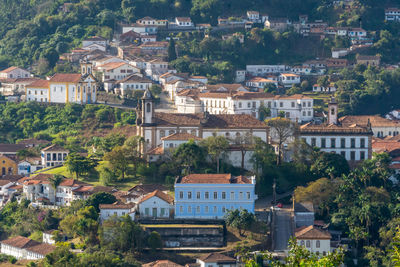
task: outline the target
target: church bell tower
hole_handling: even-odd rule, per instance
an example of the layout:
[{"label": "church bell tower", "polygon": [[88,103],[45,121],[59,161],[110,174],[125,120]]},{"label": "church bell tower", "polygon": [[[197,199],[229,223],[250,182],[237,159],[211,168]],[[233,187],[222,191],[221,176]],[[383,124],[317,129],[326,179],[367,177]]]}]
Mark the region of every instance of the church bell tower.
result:
[{"label": "church bell tower", "polygon": [[154,99],[149,89],[146,89],[143,96],[141,100],[142,101],[141,114],[142,124],[153,124],[154,122]]}]

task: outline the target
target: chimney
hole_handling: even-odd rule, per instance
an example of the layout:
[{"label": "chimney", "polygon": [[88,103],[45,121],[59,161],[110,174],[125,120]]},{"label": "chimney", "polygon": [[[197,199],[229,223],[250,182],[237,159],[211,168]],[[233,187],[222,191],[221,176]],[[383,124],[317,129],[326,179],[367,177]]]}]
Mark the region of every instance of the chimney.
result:
[{"label": "chimney", "polygon": [[328,124],[338,124],[338,105],[334,97],[332,97],[328,105]]}]

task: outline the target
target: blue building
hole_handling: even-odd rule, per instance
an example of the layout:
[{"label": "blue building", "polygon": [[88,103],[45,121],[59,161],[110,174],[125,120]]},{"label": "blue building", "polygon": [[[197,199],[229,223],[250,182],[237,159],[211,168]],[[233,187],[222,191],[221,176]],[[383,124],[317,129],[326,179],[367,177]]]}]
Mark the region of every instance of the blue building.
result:
[{"label": "blue building", "polygon": [[255,177],[233,176],[230,174],[192,174],[176,180],[175,187],[175,218],[208,219],[223,219],[227,210],[240,209],[246,209],[250,212],[254,213],[255,201],[258,197],[255,193]]}]

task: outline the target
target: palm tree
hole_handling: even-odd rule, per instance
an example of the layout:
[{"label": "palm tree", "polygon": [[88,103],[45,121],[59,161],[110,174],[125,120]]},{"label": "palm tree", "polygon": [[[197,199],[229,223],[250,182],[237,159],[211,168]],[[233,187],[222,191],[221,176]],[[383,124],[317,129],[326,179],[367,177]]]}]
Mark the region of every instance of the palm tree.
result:
[{"label": "palm tree", "polygon": [[[60,184],[64,178],[63,176],[59,174],[55,174],[54,176],[49,178],[50,184],[51,186],[54,190],[54,199],[50,199],[54,204],[55,202],[55,197],[57,189],[57,188]],[[50,198],[50,193],[49,196]]]}]

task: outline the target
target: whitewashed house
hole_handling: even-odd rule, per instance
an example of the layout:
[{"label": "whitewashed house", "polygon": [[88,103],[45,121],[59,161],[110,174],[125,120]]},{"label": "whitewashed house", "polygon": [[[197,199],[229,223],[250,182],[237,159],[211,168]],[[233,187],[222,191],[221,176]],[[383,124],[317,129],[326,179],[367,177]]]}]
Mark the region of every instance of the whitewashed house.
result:
[{"label": "whitewashed house", "polygon": [[117,203],[109,204],[101,204],[99,205],[100,213],[100,220],[103,221],[113,216],[121,217],[126,215],[130,216],[133,221],[135,218],[135,204],[129,203],[130,204],[126,204],[115,202]]},{"label": "whitewashed house", "polygon": [[135,74],[133,74],[121,80],[115,82],[116,91],[117,91],[123,96],[124,96],[129,92],[133,92],[133,91],[150,89],[153,84],[153,82],[149,79],[145,77],[141,77]]},{"label": "whitewashed house", "polygon": [[53,144],[41,150],[41,160],[42,166],[47,167],[49,167],[63,165],[70,151],[56,144]]},{"label": "whitewashed house", "polygon": [[326,93],[336,92],[337,89],[336,88],[334,83],[330,83],[329,85],[325,87],[319,84],[314,84],[313,87],[313,92],[328,92]]},{"label": "whitewashed house", "polygon": [[255,77],[246,81],[246,86],[251,87],[262,89],[267,85],[272,84],[278,87],[278,82],[273,80],[261,77]]},{"label": "whitewashed house", "polygon": [[301,79],[299,75],[291,73],[281,73],[279,76],[279,80],[285,88],[286,87],[291,87],[294,85],[296,85],[301,83]]},{"label": "whitewashed house", "polygon": [[14,67],[10,67],[1,71],[0,72],[0,79],[6,79],[23,78],[27,78],[31,76],[31,73],[28,71],[24,69],[18,67],[12,66]]},{"label": "whitewashed house", "polygon": [[277,73],[281,73],[287,71],[288,69],[286,65],[246,65],[246,71],[247,73],[252,75],[253,76],[265,76],[266,74]]},{"label": "whitewashed house", "polygon": [[133,74],[139,73],[140,75],[140,69],[129,64],[125,62],[111,62],[97,67],[98,71],[102,73],[102,81],[104,82],[108,80],[120,80],[132,75]]},{"label": "whitewashed house", "polygon": [[328,106],[328,122],[325,124],[320,124],[308,123],[300,126],[299,131],[300,137],[308,144],[313,147],[318,147],[321,151],[328,152],[333,152],[341,155],[352,164],[371,158],[372,154],[371,147],[371,140],[373,133],[371,129],[371,124],[367,122],[367,125],[360,125],[356,124],[350,125],[340,124],[337,117],[338,107],[337,103],[333,99]]},{"label": "whitewashed house", "polygon": [[176,17],[175,20],[176,25],[180,27],[194,27],[194,23],[192,21],[190,17]]},{"label": "whitewashed house", "polygon": [[196,259],[196,263],[201,267],[235,267],[237,266],[236,259],[229,257],[219,253],[210,253],[202,256]]},{"label": "whitewashed house", "polygon": [[144,197],[138,202],[138,206],[140,215],[140,218],[170,218],[172,215],[173,205],[174,201],[172,197],[159,190],[155,190],[155,191],[149,194]]},{"label": "whitewashed house", "polygon": [[19,162],[18,165],[18,174],[21,175],[29,175],[43,168],[43,166],[41,163],[41,157],[37,157],[32,158],[26,158],[26,159]]},{"label": "whitewashed house", "polygon": [[97,36],[93,36],[83,40],[82,43],[82,49],[89,50],[94,50],[98,49],[102,51],[106,51],[107,44],[107,40],[105,38]]},{"label": "whitewashed house", "polygon": [[8,239],[0,241],[1,247],[1,251],[0,249],[1,254],[12,256],[18,259],[35,260],[43,259],[46,255],[54,251],[56,247],[45,243],[41,243],[25,237],[20,236],[16,236]]},{"label": "whitewashed house", "polygon": [[388,21],[400,21],[400,9],[398,8],[388,8],[386,9],[385,10],[385,20]]},{"label": "whitewashed house", "polygon": [[331,248],[330,244],[331,240],[331,235],[328,231],[320,229],[312,225],[310,226],[304,226],[296,229],[295,233],[296,241],[297,239],[297,244],[303,246],[308,250],[321,256],[325,256],[331,252]]}]

